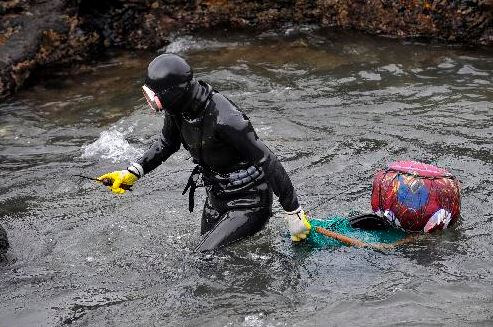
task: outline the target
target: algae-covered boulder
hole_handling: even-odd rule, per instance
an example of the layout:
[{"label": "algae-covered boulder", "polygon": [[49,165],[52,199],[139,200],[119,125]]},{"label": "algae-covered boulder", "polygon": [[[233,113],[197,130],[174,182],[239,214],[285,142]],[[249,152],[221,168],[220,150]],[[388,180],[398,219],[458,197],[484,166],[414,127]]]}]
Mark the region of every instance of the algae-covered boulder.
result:
[{"label": "algae-covered boulder", "polygon": [[63,0],[52,0],[48,1],[38,0],[6,0],[0,2],[0,99],[12,94],[21,87],[35,69],[55,64],[61,64],[75,61],[80,58],[85,58],[90,49],[97,43],[99,36],[91,31],[83,31],[79,26],[82,19],[78,16],[77,7],[73,5],[77,1]]}]

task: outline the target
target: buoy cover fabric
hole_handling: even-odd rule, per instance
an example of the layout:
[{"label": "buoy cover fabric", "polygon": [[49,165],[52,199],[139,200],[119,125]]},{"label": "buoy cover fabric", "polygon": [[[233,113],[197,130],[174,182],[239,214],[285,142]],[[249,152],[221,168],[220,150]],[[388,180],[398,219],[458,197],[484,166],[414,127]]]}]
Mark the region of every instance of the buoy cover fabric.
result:
[{"label": "buoy cover fabric", "polygon": [[371,203],[373,211],[377,214],[386,217],[393,225],[406,231],[416,232],[420,231],[431,232],[449,227],[456,223],[460,214],[460,199],[459,180],[446,170],[435,166],[414,161],[398,161],[388,165],[387,169],[380,171],[375,175],[373,183]]}]

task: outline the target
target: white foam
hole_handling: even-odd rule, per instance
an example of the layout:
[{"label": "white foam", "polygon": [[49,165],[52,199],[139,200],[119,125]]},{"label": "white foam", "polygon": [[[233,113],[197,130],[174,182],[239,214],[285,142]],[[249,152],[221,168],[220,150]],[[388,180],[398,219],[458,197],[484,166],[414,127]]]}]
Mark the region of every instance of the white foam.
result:
[{"label": "white foam", "polygon": [[465,65],[460,69],[458,70],[457,74],[464,75],[483,76],[489,76],[489,74],[487,72],[479,70],[474,67],[470,65]]},{"label": "white foam", "polygon": [[226,47],[233,47],[239,45],[235,42],[228,43],[211,40],[196,39],[191,36],[180,36],[175,39],[167,46],[160,49],[159,52],[173,53],[177,54],[192,50],[210,49]]},{"label": "white foam", "polygon": [[443,69],[445,69],[454,68],[456,65],[455,61],[450,58],[445,58],[442,63],[441,63],[436,67]]},{"label": "white foam", "polygon": [[265,318],[264,320],[265,315],[262,313],[258,313],[260,314],[253,314],[245,316],[242,326],[254,327],[261,326],[265,326]]},{"label": "white foam", "polygon": [[193,48],[195,44],[193,41],[192,37],[188,36],[184,36],[186,37],[181,37],[173,41],[168,45],[160,50],[161,51],[169,53],[178,53],[186,51]]},{"label": "white foam", "polygon": [[111,129],[106,131],[101,132],[100,137],[92,143],[84,147],[82,157],[85,158],[96,158],[110,160],[115,163],[118,162],[126,162],[134,160],[143,154],[142,150],[129,144],[129,143],[125,138],[125,133],[115,129]]},{"label": "white foam", "polygon": [[343,84],[352,82],[356,80],[356,78],[354,77],[344,77],[346,78],[341,78],[335,81],[339,84]]},{"label": "white foam", "polygon": [[405,73],[403,69],[402,70],[402,65],[398,64],[390,64],[381,67],[378,69],[379,71],[392,73],[394,75],[404,75]]},{"label": "white foam", "polygon": [[381,76],[380,74],[368,71],[361,71],[358,73],[361,78],[366,80],[373,81],[379,81],[381,80]]}]

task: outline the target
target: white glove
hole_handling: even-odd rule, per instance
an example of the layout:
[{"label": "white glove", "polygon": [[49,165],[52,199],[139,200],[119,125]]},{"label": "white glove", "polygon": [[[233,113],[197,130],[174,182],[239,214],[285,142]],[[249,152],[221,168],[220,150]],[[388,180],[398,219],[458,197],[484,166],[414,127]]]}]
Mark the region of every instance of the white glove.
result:
[{"label": "white glove", "polygon": [[292,241],[298,242],[306,238],[310,232],[311,226],[307,218],[305,213],[301,207],[291,212],[286,212],[286,218],[291,236]]}]

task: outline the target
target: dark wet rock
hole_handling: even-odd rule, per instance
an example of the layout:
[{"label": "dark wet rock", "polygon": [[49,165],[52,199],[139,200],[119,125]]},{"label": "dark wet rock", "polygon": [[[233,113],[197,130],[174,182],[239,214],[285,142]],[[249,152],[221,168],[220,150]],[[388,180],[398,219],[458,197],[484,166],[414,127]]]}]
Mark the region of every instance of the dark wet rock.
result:
[{"label": "dark wet rock", "polygon": [[452,0],[410,0],[400,1],[378,0],[359,1],[345,0],[326,0],[320,2],[323,14],[322,21],[324,25],[355,29],[375,34],[381,34],[391,36],[441,40],[466,43],[487,44],[493,44],[493,0],[470,0],[466,1]]},{"label": "dark wet rock", "polygon": [[2,226],[0,226],[0,255],[2,255],[6,253],[9,247],[9,244],[7,238],[7,234],[5,230],[4,230]]},{"label": "dark wet rock", "polygon": [[[174,0],[169,1],[155,0],[3,0],[0,4],[0,99],[17,91],[37,68],[76,62],[83,60],[107,47],[121,47],[131,49],[156,49],[168,44],[170,33],[177,30],[181,32],[211,28],[246,29],[262,30],[289,25],[314,24],[328,27],[354,29],[389,36],[434,39],[475,44],[493,44],[493,0],[408,0],[400,1],[378,0],[326,0],[240,1],[212,0],[196,1]],[[285,36],[290,37],[299,33],[297,28],[288,28]]]},{"label": "dark wet rock", "polygon": [[48,1],[38,0],[31,1],[23,0],[2,1],[0,8],[2,15],[0,23],[0,76],[0,98],[10,94],[20,87],[30,75],[33,70],[39,67],[66,63],[86,58],[90,50],[95,44],[99,37],[96,33],[90,33],[80,30],[79,26],[83,20],[77,13],[74,7],[69,4],[74,1],[62,0],[52,0]]}]

